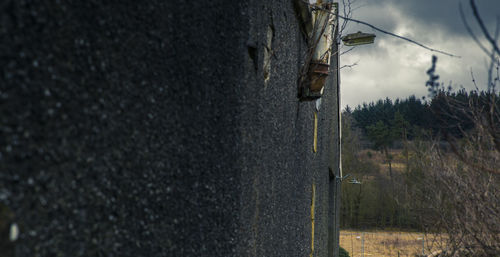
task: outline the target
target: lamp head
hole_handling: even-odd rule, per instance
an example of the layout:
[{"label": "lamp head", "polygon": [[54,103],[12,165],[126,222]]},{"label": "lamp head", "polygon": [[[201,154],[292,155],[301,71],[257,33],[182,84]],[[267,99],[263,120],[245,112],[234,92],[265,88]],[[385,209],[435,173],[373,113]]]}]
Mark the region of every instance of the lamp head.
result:
[{"label": "lamp head", "polygon": [[376,35],[368,33],[363,33],[359,31],[359,32],[346,35],[347,36],[342,37],[342,40],[346,46],[354,46],[374,43],[374,38],[375,40]]}]

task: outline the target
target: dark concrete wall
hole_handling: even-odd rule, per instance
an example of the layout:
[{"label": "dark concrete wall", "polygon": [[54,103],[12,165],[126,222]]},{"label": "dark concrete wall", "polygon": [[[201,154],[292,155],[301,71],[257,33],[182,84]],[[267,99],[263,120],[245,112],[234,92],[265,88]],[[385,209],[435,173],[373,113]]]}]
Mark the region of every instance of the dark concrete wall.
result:
[{"label": "dark concrete wall", "polygon": [[[4,246],[11,256],[303,256],[311,253],[311,209],[312,187],[316,187],[314,256],[327,256],[329,174],[328,168],[336,169],[337,124],[336,93],[333,81],[328,84],[319,115],[318,153],[312,153],[314,102],[298,102],[296,80],[306,47],[300,32],[291,1],[147,1],[20,1],[5,1],[0,7],[0,113],[0,199],[4,220],[0,227],[15,222],[22,232],[17,240]],[[264,46],[271,41],[270,80],[264,81]],[[4,232],[1,240],[8,240]]]},{"label": "dark concrete wall", "polygon": [[[299,102],[297,98],[297,85],[298,71],[304,60],[306,45],[299,29],[297,20],[293,13],[292,1],[266,1],[249,9],[250,25],[249,40],[259,46],[259,54],[264,51],[263,46],[267,40],[267,26],[274,28],[274,34],[272,42],[271,75],[267,85],[263,80],[263,62],[259,61],[257,71],[253,72],[251,65],[247,64],[247,83],[243,92],[241,135],[243,153],[240,158],[242,173],[242,193],[243,205],[240,218],[245,221],[242,226],[245,231],[243,246],[248,256],[309,256],[311,249],[311,209],[312,185],[316,186],[314,256],[327,256],[328,193],[330,184],[328,166],[335,172],[337,168],[336,152],[337,137],[336,92],[332,77],[326,88],[318,118],[318,152],[313,154],[313,131],[315,106],[314,102]],[[259,60],[263,57],[261,53]]]}]

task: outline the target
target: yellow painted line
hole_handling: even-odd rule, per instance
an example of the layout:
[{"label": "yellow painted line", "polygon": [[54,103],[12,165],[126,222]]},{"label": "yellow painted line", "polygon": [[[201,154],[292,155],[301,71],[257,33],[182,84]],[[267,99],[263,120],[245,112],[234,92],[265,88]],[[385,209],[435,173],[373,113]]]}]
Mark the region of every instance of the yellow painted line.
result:
[{"label": "yellow painted line", "polygon": [[311,210],[311,250],[310,257],[313,257],[314,251],[314,240],[315,216],[315,185],[313,182],[312,187],[312,191]]},{"label": "yellow painted line", "polygon": [[318,113],[314,112],[314,137],[313,148],[313,152],[316,153],[317,151],[317,137],[318,123],[317,114]]}]

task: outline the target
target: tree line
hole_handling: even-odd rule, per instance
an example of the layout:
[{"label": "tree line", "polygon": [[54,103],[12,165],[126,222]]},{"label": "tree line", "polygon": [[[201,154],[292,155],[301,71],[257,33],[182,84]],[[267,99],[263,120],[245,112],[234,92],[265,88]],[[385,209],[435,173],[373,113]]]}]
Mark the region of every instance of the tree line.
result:
[{"label": "tree line", "polygon": [[[354,110],[347,106],[344,111],[344,114],[352,115],[356,127],[361,129],[364,135],[368,136],[377,131],[383,134],[388,134],[383,138],[394,139],[400,139],[399,135],[410,140],[420,135],[423,131],[430,132],[435,136],[447,134],[456,137],[463,137],[463,132],[474,128],[474,121],[464,113],[458,113],[453,116],[440,116],[435,113],[449,113],[451,108],[457,108],[450,106],[450,102],[463,104],[460,108],[467,108],[468,103],[475,103],[476,106],[484,110],[488,110],[492,107],[490,101],[496,94],[495,103],[497,109],[500,105],[500,94],[494,92],[474,90],[468,91],[462,89],[455,92],[449,89],[441,91],[429,101],[417,98],[413,95],[404,99],[397,99],[394,101],[388,98],[379,100],[375,102],[365,103],[357,106]],[[379,144],[380,142],[371,137],[373,144]]]}]

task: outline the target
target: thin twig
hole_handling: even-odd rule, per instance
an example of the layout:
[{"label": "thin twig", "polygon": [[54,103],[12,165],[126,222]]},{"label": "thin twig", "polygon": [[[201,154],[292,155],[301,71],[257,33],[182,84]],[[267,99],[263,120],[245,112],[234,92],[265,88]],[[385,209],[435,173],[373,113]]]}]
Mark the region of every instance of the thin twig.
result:
[{"label": "thin twig", "polygon": [[357,63],[359,62],[354,62],[356,63],[345,65],[344,65],[339,68],[340,70],[344,68],[351,68],[359,64]]},{"label": "thin twig", "polygon": [[476,82],[473,72],[472,68],[471,66],[470,70],[472,81],[478,93],[480,92],[476,83]]},{"label": "thin twig", "polygon": [[346,54],[351,51],[355,48],[355,47],[356,46],[352,47],[345,51],[340,53],[340,55],[342,55]]}]

